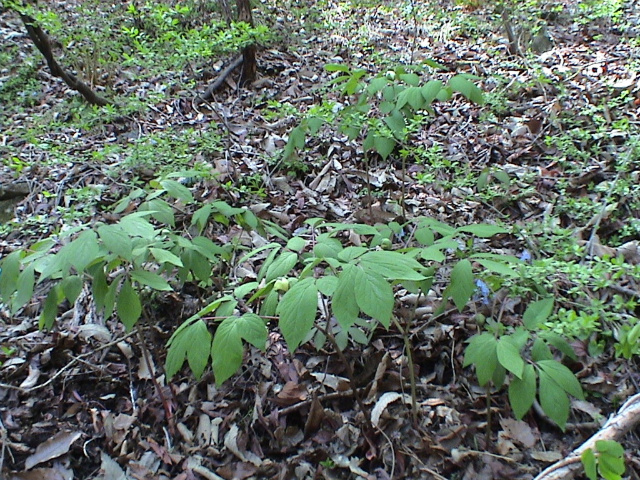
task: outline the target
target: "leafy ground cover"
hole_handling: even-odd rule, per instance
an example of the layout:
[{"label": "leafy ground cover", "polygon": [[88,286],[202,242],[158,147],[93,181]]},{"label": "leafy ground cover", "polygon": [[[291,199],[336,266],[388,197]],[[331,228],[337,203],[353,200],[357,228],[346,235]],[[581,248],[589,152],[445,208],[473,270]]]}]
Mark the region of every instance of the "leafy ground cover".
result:
[{"label": "leafy ground cover", "polygon": [[[2,188],[24,193],[4,198],[0,245],[6,280],[10,254],[25,248],[39,273],[38,258],[66,258],[24,294],[0,284],[1,468],[6,478],[251,478],[531,478],[588,439],[627,398],[638,392],[640,185],[638,8],[632,1],[569,1],[510,4],[505,11],[478,2],[261,4],[255,8],[256,26],[228,27],[211,2],[155,2],[128,6],[93,2],[60,2],[37,17],[67,53],[61,59],[115,104],[93,108],[50,76],[15,15],[6,10],[1,19],[2,171]],[[260,78],[250,89],[239,88],[231,76],[207,103],[197,99],[236,50],[255,40],[259,45]],[[621,437],[629,478],[638,477],[637,435]],[[103,290],[81,282],[81,272],[98,279],[93,263],[103,266],[114,288]],[[406,107],[400,120],[386,109],[384,87],[402,85],[407,90],[390,90],[394,105]],[[591,453],[591,476],[597,460],[617,448],[605,443]],[[62,285],[51,307],[48,292],[59,276]],[[76,237],[105,249],[79,248]]]}]

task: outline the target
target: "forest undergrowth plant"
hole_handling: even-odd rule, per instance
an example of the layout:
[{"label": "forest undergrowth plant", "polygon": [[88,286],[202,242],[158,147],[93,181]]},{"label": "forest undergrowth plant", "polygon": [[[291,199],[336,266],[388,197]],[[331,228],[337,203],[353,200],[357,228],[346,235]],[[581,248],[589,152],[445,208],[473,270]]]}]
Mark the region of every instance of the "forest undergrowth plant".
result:
[{"label": "forest undergrowth plant", "polygon": [[138,191],[122,200],[116,211],[123,211],[133,199],[143,197],[137,212],[125,215],[115,224],[99,223],[88,229],[84,226],[72,228],[57,238],[47,238],[27,248],[14,251],[1,261],[0,300],[14,314],[30,302],[37,287],[48,291],[39,322],[41,328],[53,328],[59,305],[66,300],[72,306],[86,286],[90,285],[97,311],[109,318],[114,312],[127,329],[131,329],[142,315],[142,303],[154,292],[173,290],[186,282],[196,282],[206,286],[211,284],[213,270],[220,264],[229,260],[232,254],[233,244],[220,245],[202,235],[204,227],[211,221],[228,225],[230,221],[249,228],[258,226],[258,219],[248,209],[232,207],[221,201],[206,204],[194,212],[191,218],[192,228],[199,234],[186,236],[177,231],[172,201],[180,201],[184,206],[195,202],[189,189],[176,180],[165,178],[157,181],[157,188],[150,193]]},{"label": "forest undergrowth plant", "polygon": [[487,440],[489,440],[491,425],[491,403],[492,387],[498,390],[502,388],[507,378],[507,372],[513,376],[509,379],[508,395],[509,401],[516,418],[521,419],[530,409],[538,397],[542,411],[564,431],[570,410],[569,394],[583,400],[583,392],[578,380],[572,371],[555,358],[551,346],[561,354],[575,360],[575,353],[564,337],[540,328],[543,322],[551,315],[554,305],[554,297],[548,297],[530,304],[522,316],[522,326],[508,327],[495,319],[488,319],[484,325],[484,332],[475,335],[468,341],[463,366],[474,365],[479,385],[486,387],[488,410]]},{"label": "forest undergrowth plant", "polygon": [[582,453],[581,458],[585,471],[586,476],[591,480],[597,480],[599,475],[606,480],[620,480],[625,471],[624,456],[624,448],[619,442],[612,440],[599,440],[595,442],[595,449],[589,448]]},{"label": "forest undergrowth plant", "polygon": [[[348,104],[340,108],[330,120],[335,120],[336,130],[350,141],[361,140],[367,171],[370,152],[375,152],[385,161],[397,148],[406,147],[414,124],[426,121],[425,115],[436,115],[432,105],[437,101],[446,101],[451,99],[454,93],[458,92],[471,101],[480,104],[484,103],[482,91],[472,82],[478,78],[468,74],[458,74],[451,77],[447,81],[437,80],[424,81],[421,75],[426,68],[445,69],[433,60],[426,60],[424,66],[398,66],[369,78],[367,71],[363,69],[354,69],[342,64],[329,64],[325,66],[327,71],[335,72],[339,75],[331,81],[345,98]],[[283,153],[285,159],[297,156],[297,151],[304,148],[307,136],[316,136],[328,122],[328,116],[310,114],[301,120],[300,124],[291,131]],[[406,173],[406,157],[402,156],[403,177]],[[402,198],[404,201],[404,182],[402,188]],[[366,186],[371,192],[371,185]]]},{"label": "forest undergrowth plant", "polygon": [[[262,265],[255,280],[237,286],[231,294],[224,295],[187,320],[170,338],[166,369],[169,377],[177,372],[186,358],[196,376],[202,373],[202,366],[211,357],[216,383],[222,383],[239,369],[242,363],[242,340],[263,348],[267,331],[264,323],[275,319],[291,352],[310,340],[318,350],[329,342],[339,357],[349,343],[368,345],[376,329],[396,325],[404,337],[408,362],[412,364],[412,350],[408,337],[409,326],[403,328],[396,315],[395,290],[401,288],[424,296],[429,292],[437,272],[449,272],[449,280],[443,294],[444,300],[451,298],[458,309],[462,310],[476,290],[473,271],[474,266],[492,270],[501,275],[518,275],[510,266],[518,259],[487,253],[474,252],[473,238],[481,239],[505,232],[501,227],[481,224],[455,228],[429,218],[420,218],[413,223],[402,226],[349,224],[327,223],[320,219],[309,219],[305,233],[288,239],[286,243],[272,242],[248,252],[239,262],[262,258]],[[391,250],[394,231],[399,233],[413,232],[411,245]],[[347,232],[363,237],[361,245],[345,245]],[[208,335],[208,320],[221,321],[214,336]],[[410,377],[414,413],[417,417],[415,377]],[[239,304],[252,307],[252,313],[233,314]],[[355,382],[347,361],[346,367],[356,399]],[[193,348],[193,342],[199,342],[199,347]],[[203,362],[202,352],[207,352]]]}]

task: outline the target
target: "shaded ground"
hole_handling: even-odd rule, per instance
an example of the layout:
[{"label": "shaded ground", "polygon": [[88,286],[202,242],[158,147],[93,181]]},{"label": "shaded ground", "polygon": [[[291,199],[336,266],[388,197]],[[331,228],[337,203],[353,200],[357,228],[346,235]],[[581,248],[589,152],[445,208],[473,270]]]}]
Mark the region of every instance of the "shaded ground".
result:
[{"label": "shaded ground", "polygon": [[[550,258],[572,241],[587,243],[596,259],[640,239],[638,43],[630,41],[640,30],[637,7],[629,2],[624,12],[624,29],[607,17],[581,22],[575,2],[564,2],[565,10],[543,22],[553,43],[532,52],[534,38],[525,36],[533,20],[512,19],[526,57],[512,55],[503,28],[493,12],[443,4],[441,17],[422,4],[414,7],[329,5],[324,9],[262,11],[280,16],[278,42],[259,52],[260,81],[252,90],[237,89],[231,79],[212,101],[198,106],[194,94],[204,91],[211,74],[208,66],[195,64],[193,73],[160,72],[154,81],[139,81],[125,68],[114,82],[120,94],[145,99],[162,90],[171,92],[140,111],[110,117],[85,110],[43,69],[34,72],[42,89],[32,101],[6,111],[0,148],[4,162],[0,178],[4,186],[17,178],[29,183],[29,194],[15,207],[19,223],[0,240],[2,255],[55,231],[64,223],[110,218],[110,207],[136,183],[148,181],[161,171],[179,170],[204,161],[218,179],[188,178],[194,194],[204,200],[223,199],[233,205],[250,205],[256,214],[292,232],[310,217],[342,222],[385,223],[397,218],[402,180],[407,185],[406,216],[428,215],[455,226],[494,220],[514,227],[513,234],[486,245],[490,251],[520,256],[526,251],[536,259]],[[429,299],[411,334],[421,415],[415,424],[402,400],[409,378],[402,337],[394,330],[378,332],[368,347],[350,345],[344,353],[354,369],[367,407],[381,416],[379,429],[364,433],[361,413],[346,385],[345,368],[334,353],[303,346],[292,355],[274,327],[266,354],[249,349],[242,372],[217,388],[210,373],[198,382],[185,370],[168,383],[161,372],[168,337],[203,301],[203,292],[186,290],[147,306],[153,318],[142,323],[139,333],[127,335],[115,321],[95,325],[89,295],[61,315],[54,333],[37,330],[40,295],[15,317],[0,309],[0,408],[3,475],[7,478],[121,478],[201,478],[530,478],[586,440],[623,399],[638,391],[638,361],[615,358],[608,335],[576,336],[579,361],[571,366],[589,393],[587,401],[574,401],[567,432],[562,432],[537,411],[515,422],[504,389],[487,397],[471,369],[462,369],[465,341],[478,330],[476,313],[499,316],[506,325],[519,322],[525,299],[496,295],[487,306],[479,300],[464,311],[429,317],[435,300]],[[436,116],[410,139],[418,148],[404,177],[398,158],[366,165],[358,146],[329,131],[310,141],[298,160],[282,162],[278,153],[299,116],[326,97],[344,102],[335,92],[321,94],[330,77],[322,67],[328,63],[344,63],[375,71],[397,63],[416,63],[432,58],[454,73],[474,73],[487,96],[486,106],[474,106],[461,98],[436,106]],[[613,287],[580,282],[581,269],[532,269],[531,280],[561,295],[577,286],[607,306],[617,294],[627,302],[616,311],[620,318],[638,317],[638,257],[630,254]],[[0,21],[1,32],[21,58],[35,58],[16,18],[5,14]],[[638,438],[636,432],[625,438],[629,478],[638,478]],[[476,179],[484,172],[506,171],[512,179],[508,185],[495,181],[483,190]],[[208,232],[215,241],[237,234],[231,230]],[[579,251],[565,261],[591,266]],[[18,61],[1,73],[6,83],[19,67]],[[366,196],[368,170],[375,194]],[[613,331],[617,325],[606,320],[601,330]],[[249,278],[258,266],[244,265]],[[78,196],[87,189],[89,200]]]}]

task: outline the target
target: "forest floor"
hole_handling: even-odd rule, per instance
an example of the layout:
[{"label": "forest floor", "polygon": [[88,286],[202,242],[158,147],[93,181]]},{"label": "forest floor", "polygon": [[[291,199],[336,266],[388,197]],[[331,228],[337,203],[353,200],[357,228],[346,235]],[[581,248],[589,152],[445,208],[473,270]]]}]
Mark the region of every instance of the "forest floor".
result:
[{"label": "forest floor", "polygon": [[[116,218],[113,205],[159,176],[188,170],[183,179],[197,199],[250,207],[255,214],[293,234],[309,218],[374,225],[426,215],[453,226],[485,222],[509,226],[511,233],[486,243],[490,252],[529,259],[528,289],[504,288],[473,300],[467,308],[415,319],[410,331],[419,411],[417,420],[403,401],[408,385],[406,346],[397,328],[378,329],[367,346],[349,342],[343,354],[359,380],[366,412],[362,412],[347,385],[345,365],[330,347],[317,350],[308,342],[290,353],[276,326],[271,327],[266,354],[248,346],[241,371],[218,387],[211,372],[198,380],[185,368],[169,381],[162,373],[168,337],[210,296],[193,287],[156,298],[145,307],[146,317],[131,334],[113,319],[93,324],[90,293],[60,311],[54,330],[40,331],[37,320],[45,292],[36,289],[33,301],[13,315],[0,304],[0,477],[7,479],[308,479],[473,479],[532,478],[590,438],[627,398],[640,391],[639,346],[626,358],[614,349],[640,316],[640,247],[640,9],[635,2],[558,0],[530,10],[516,8],[510,20],[518,45],[508,43],[504,22],[492,8],[429,2],[381,4],[328,2],[282,8],[265,3],[255,13],[277,36],[258,49],[258,80],[250,88],[239,88],[235,71],[207,103],[195,100],[233,57],[189,60],[188,69],[176,70],[154,57],[143,67],[114,60],[92,80],[121,106],[95,110],[49,73],[16,15],[5,11],[0,18],[0,37],[7,48],[0,58],[0,186],[28,185],[22,196],[1,198],[0,257],[49,236]],[[293,127],[315,106],[348,100],[328,84],[335,75],[323,67],[339,63],[375,73],[432,59],[446,69],[432,72],[438,79],[461,73],[473,74],[487,101],[479,106],[458,95],[434,106],[435,112],[412,135],[405,170],[398,153],[366,161],[361,145],[325,128],[294,156],[284,159],[281,152]],[[516,421],[505,390],[480,388],[473,368],[462,368],[466,341],[479,331],[478,315],[517,325],[535,287],[557,298],[553,327],[570,337],[578,359],[567,364],[584,385],[586,400],[572,399],[569,421],[564,432],[537,408]],[[640,439],[636,430],[619,439],[626,449],[627,478],[640,479]],[[73,0],[56,5],[70,30],[80,27]],[[254,278],[260,266],[248,263],[235,281]],[[91,72],[87,50],[75,70],[86,77]],[[214,234],[220,243],[241,234],[232,227]],[[435,283],[432,310],[439,304],[445,283]],[[377,429],[368,432],[363,417],[375,413]],[[408,319],[399,299],[398,318]],[[70,53],[60,61],[74,64]]]}]

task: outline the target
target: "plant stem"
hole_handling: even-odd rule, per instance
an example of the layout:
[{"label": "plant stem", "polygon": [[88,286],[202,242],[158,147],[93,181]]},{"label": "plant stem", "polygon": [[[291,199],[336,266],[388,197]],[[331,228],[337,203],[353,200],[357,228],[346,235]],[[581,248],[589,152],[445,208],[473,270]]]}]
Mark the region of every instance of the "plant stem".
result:
[{"label": "plant stem", "polygon": [[329,328],[324,328],[319,325],[315,326],[325,335],[332,345],[342,363],[344,364],[351,389],[358,405],[363,414],[366,428],[369,432],[373,432],[373,427],[368,410],[365,406],[356,384],[353,369],[351,365],[342,351],[339,347],[333,334]]},{"label": "plant stem", "polygon": [[413,421],[417,424],[418,417],[417,398],[417,389],[411,344],[408,332],[409,328],[405,330],[399,322],[397,318],[393,315],[393,322],[402,334],[405,349],[407,357],[407,364],[409,369],[409,373],[412,407],[412,413]]}]

